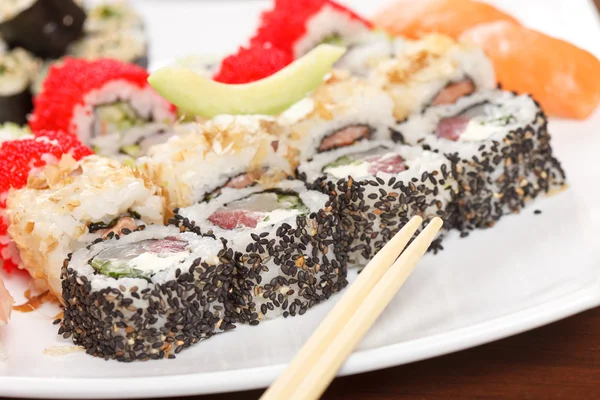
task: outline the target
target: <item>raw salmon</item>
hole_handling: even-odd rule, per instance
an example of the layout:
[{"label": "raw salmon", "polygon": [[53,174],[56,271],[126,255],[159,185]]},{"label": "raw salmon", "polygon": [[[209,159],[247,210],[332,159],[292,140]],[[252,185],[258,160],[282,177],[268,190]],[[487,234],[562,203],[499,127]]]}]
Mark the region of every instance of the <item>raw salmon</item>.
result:
[{"label": "raw salmon", "polygon": [[13,299],[4,285],[2,278],[0,276],[0,326],[6,324],[9,320],[12,308],[14,301]]},{"label": "raw salmon", "polygon": [[393,34],[402,35],[416,40],[425,33],[434,32],[442,33],[456,38],[464,31],[478,24],[500,20],[518,23],[513,17],[487,4],[471,0],[399,0],[384,8],[374,17],[373,24]]},{"label": "raw salmon", "polygon": [[492,60],[499,81],[503,89],[530,94],[539,102],[546,113],[550,115],[579,119],[585,119],[593,112],[600,100],[600,61],[592,54],[569,43],[506,21],[499,21],[476,26],[463,33],[461,40],[471,42],[481,47]]}]

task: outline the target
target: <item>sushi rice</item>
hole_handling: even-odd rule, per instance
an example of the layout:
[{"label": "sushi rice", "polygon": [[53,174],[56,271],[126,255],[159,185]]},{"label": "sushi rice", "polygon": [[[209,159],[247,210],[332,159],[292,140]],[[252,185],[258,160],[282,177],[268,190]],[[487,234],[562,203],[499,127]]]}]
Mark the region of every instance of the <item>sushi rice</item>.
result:
[{"label": "sushi rice", "polygon": [[338,246],[343,242],[336,215],[327,206],[328,196],[315,191],[307,190],[303,182],[287,180],[269,188],[259,185],[243,189],[224,189],[222,195],[210,202],[205,202],[176,210],[175,220],[186,227],[198,227],[205,234],[225,239],[228,251],[232,252],[240,263],[234,278],[233,291],[236,301],[236,314],[241,317],[241,322],[253,325],[264,319],[302,315],[308,309],[326,299],[346,286],[347,267],[345,257]]},{"label": "sushi rice", "polygon": [[[331,196],[331,206],[339,212],[343,228],[349,239],[349,257],[354,266],[363,266],[415,215],[423,216],[423,228],[427,225],[432,218],[439,217],[446,221],[451,220],[454,210],[453,205],[457,184],[451,173],[452,166],[449,160],[442,156],[419,148],[394,144],[390,141],[370,141],[360,143],[315,156],[313,160],[302,165],[299,169],[300,175],[309,183],[309,187],[313,188]],[[442,237],[440,234],[431,246],[434,251],[440,250]]]},{"label": "sushi rice", "polygon": [[143,174],[122,165],[115,161],[96,156],[89,156],[78,162],[66,154],[57,165],[49,165],[31,174],[26,188],[8,193],[7,211],[10,223],[9,233],[19,249],[22,265],[34,278],[45,278],[50,289],[58,298],[62,299],[60,272],[64,259],[70,253],[113,231],[118,232],[123,228],[131,229],[143,224],[162,224],[164,217],[164,201],[158,189]]}]

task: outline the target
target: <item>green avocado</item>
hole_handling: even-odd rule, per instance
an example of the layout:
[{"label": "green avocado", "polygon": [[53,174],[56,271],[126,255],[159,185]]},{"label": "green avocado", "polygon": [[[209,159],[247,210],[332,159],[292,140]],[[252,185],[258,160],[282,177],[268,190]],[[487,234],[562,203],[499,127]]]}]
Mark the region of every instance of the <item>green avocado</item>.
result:
[{"label": "green avocado", "polygon": [[166,99],[185,112],[190,114],[208,118],[221,114],[251,114],[276,115],[302,99],[310,92],[322,84],[325,77],[332,69],[333,65],[345,52],[344,48],[327,44],[321,44],[302,57],[271,76],[255,82],[244,84],[223,84],[204,77],[187,68],[177,67],[165,67],[151,74],[148,81],[153,88]]}]

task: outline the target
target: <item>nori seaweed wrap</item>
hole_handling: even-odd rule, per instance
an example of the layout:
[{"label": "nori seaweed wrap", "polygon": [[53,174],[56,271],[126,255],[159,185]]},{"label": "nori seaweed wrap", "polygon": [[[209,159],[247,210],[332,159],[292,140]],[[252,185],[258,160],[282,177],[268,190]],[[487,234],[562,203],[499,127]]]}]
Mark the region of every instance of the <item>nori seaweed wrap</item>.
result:
[{"label": "nori seaweed wrap", "polygon": [[5,4],[0,6],[0,34],[10,47],[22,47],[40,57],[47,58],[56,58],[62,56],[69,45],[81,35],[86,15],[85,11],[74,0],[12,0],[2,2]]}]

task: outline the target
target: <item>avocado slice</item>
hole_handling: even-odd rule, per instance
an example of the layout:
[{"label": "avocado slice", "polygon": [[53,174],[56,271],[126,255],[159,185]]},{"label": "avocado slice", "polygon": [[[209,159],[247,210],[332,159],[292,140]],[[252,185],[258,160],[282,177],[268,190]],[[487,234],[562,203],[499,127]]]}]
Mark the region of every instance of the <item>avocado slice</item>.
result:
[{"label": "avocado slice", "polygon": [[246,84],[223,84],[201,76],[187,68],[177,67],[165,67],[151,74],[148,81],[153,88],[166,99],[187,113],[208,118],[221,114],[251,114],[276,115],[302,99],[310,92],[320,85],[335,63],[346,52],[344,48],[327,44],[321,44],[302,57],[276,73],[259,81]]}]

